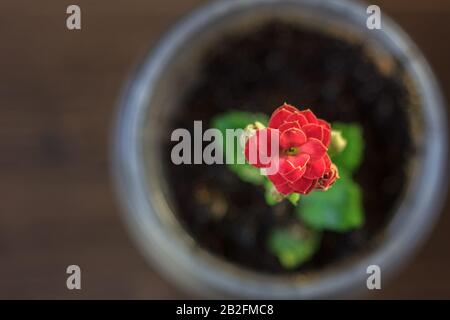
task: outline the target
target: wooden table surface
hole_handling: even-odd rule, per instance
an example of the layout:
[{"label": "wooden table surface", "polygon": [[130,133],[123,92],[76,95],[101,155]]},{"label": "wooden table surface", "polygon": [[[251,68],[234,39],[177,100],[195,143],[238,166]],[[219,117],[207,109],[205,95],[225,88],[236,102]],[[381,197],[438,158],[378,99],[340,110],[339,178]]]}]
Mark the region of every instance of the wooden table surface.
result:
[{"label": "wooden table surface", "polygon": [[[42,1],[3,0],[0,5],[0,271],[0,298],[106,298],[185,298],[190,296],[177,290],[148,266],[129,238],[122,222],[109,175],[109,141],[116,100],[128,72],[159,36],[181,16],[206,0],[161,0],[75,1],[82,9],[82,30],[74,32],[65,29],[66,8],[72,1]],[[437,74],[448,99],[450,92],[450,1],[434,0],[372,1],[381,6],[382,12],[391,15],[411,35],[426,55]],[[448,214],[450,204],[447,198],[446,208],[430,239],[408,267],[371,297],[378,298],[450,298],[450,218]],[[72,263],[82,267],[82,291],[67,291],[65,268]]]}]

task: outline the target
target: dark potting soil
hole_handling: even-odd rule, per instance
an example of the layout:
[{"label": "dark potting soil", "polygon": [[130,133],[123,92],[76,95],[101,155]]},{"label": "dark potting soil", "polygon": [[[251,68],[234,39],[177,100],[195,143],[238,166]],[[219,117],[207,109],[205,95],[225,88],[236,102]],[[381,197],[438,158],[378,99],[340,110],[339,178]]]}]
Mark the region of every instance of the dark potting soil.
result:
[{"label": "dark potting soil", "polygon": [[[293,271],[317,269],[370,249],[374,244],[374,238],[384,227],[405,187],[405,165],[413,152],[409,134],[409,127],[405,107],[408,103],[408,96],[402,80],[403,71],[400,65],[394,65],[389,75],[383,75],[365,53],[362,43],[352,43],[317,32],[274,21],[260,29],[244,35],[229,35],[212,48],[205,56],[198,82],[194,84],[186,96],[179,112],[173,115],[173,128],[186,128],[192,131],[194,120],[203,120],[204,131],[213,116],[233,109],[270,114],[285,101],[300,108],[310,107],[317,116],[330,121],[359,122],[364,130],[365,149],[363,163],[356,175],[356,181],[362,186],[365,215],[365,224],[361,229],[345,233],[325,232],[320,248],[311,261]],[[175,203],[174,207],[185,227],[199,244],[213,253],[245,267],[273,273],[286,272],[267,248],[266,244],[269,231],[274,227],[296,223],[293,207],[286,201],[272,207],[265,203],[263,189],[241,181],[223,165],[174,165],[170,160],[170,152],[174,143],[168,143],[165,149],[166,170]]]}]

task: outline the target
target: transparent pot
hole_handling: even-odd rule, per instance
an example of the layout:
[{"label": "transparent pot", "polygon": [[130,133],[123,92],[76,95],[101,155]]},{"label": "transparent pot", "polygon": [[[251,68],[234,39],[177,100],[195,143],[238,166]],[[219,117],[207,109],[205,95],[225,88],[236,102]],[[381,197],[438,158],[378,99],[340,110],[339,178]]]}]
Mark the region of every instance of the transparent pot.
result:
[{"label": "transparent pot", "polygon": [[[177,24],[145,59],[131,78],[122,97],[114,134],[113,171],[119,197],[124,208],[124,217],[138,246],[148,261],[173,282],[188,291],[202,297],[243,298],[286,298],[291,299],[336,298],[366,290],[367,267],[374,264],[381,267],[383,279],[404,263],[424,240],[437,218],[446,189],[447,124],[443,99],[435,78],[428,64],[418,49],[401,29],[383,14],[381,30],[370,30],[366,27],[367,5],[351,1],[319,0],[246,0],[236,1],[224,0],[211,3],[199,9]],[[181,97],[195,78],[203,53],[225,33],[242,32],[274,17],[329,32],[359,39],[373,49],[374,58],[394,56],[404,65],[412,88],[417,98],[409,113],[414,143],[418,151],[411,165],[407,189],[388,225],[378,236],[377,245],[373,250],[316,272],[293,275],[270,275],[241,268],[202,249],[180,224],[170,205],[170,187],[163,173],[161,159],[161,142],[171,138],[162,134],[167,132],[169,115],[178,108]]]}]

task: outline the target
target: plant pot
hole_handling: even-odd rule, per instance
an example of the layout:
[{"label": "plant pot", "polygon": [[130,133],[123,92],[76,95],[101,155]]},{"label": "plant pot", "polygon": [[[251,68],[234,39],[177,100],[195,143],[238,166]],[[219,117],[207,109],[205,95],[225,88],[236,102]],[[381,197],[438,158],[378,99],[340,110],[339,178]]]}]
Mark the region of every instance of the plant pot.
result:
[{"label": "plant pot", "polygon": [[[443,99],[428,64],[410,39],[391,21],[383,14],[381,30],[369,30],[366,26],[366,6],[352,1],[278,0],[246,0],[242,1],[218,1],[201,8],[182,21],[162,40],[139,68],[129,83],[122,98],[114,140],[114,173],[119,196],[125,208],[125,219],[142,253],[169,279],[188,291],[204,297],[261,298],[334,298],[366,290],[367,266],[379,265],[384,279],[408,259],[429,232],[437,217],[446,189],[447,130]],[[381,228],[371,236],[368,249],[317,269],[311,268],[304,272],[284,273],[260,271],[231,262],[199,244],[194,233],[187,231],[186,224],[179,219],[180,203],[174,204],[174,188],[181,181],[168,179],[167,168],[164,163],[173,122],[173,115],[182,112],[186,95],[199,80],[201,67],[207,53],[224,42],[228,36],[249,33],[274,19],[341,39],[350,43],[363,43],[367,48],[373,63],[381,69],[392,67],[393,62],[401,65],[405,75],[403,84],[410,98],[404,108],[408,124],[408,134],[415,153],[408,160],[403,190]]]}]

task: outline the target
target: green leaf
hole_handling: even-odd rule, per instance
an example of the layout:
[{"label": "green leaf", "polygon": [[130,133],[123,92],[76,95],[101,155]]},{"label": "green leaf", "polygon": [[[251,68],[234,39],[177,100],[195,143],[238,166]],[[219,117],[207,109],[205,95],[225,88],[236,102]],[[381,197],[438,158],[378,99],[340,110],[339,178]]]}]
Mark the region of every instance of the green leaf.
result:
[{"label": "green leaf", "polygon": [[344,150],[340,153],[335,155],[331,155],[332,160],[337,166],[340,172],[345,171],[349,173],[353,173],[360,165],[363,158],[364,144],[362,129],[360,125],[353,123],[344,123],[336,122],[332,124],[332,130],[340,131],[342,135],[347,141],[347,145]]},{"label": "green leaf", "polygon": [[300,199],[300,194],[298,193],[292,193],[288,195],[287,198],[295,207],[297,205]]},{"label": "green leaf", "polygon": [[241,164],[235,163],[233,164],[227,164],[227,168],[228,167],[230,171],[234,172],[242,181],[254,184],[255,185],[262,185],[264,182],[264,176],[260,174],[260,169],[254,167],[247,163]]},{"label": "green leaf", "polygon": [[273,184],[267,177],[268,176],[264,176],[263,175],[264,179],[265,199],[267,204],[271,206],[275,205],[281,202],[284,198],[283,194],[278,193]]},{"label": "green leaf", "polygon": [[356,183],[347,175],[342,172],[341,176],[329,190],[325,191],[316,191],[306,196],[304,196],[297,207],[297,215],[309,226],[318,230],[329,230],[339,232],[345,232],[360,227],[364,222],[364,214],[362,202],[361,190],[360,186]]},{"label": "green leaf", "polygon": [[266,115],[259,113],[252,113],[240,111],[231,111],[226,113],[215,116],[212,120],[211,126],[218,129],[222,132],[223,137],[223,141],[219,141],[221,147],[223,151],[228,168],[237,175],[238,175],[241,180],[257,185],[262,185],[264,182],[264,176],[260,174],[260,169],[256,168],[245,162],[245,158],[240,143],[239,137],[234,137],[234,139],[227,144],[226,137],[226,129],[244,129],[249,124],[254,123],[257,121],[267,126],[269,119]]},{"label": "green leaf", "polygon": [[280,228],[273,230],[268,239],[268,246],[270,251],[275,255],[276,255],[281,265],[287,269],[294,269],[311,258],[319,247],[321,236],[319,232],[307,229],[296,224],[294,227],[286,228]]}]

